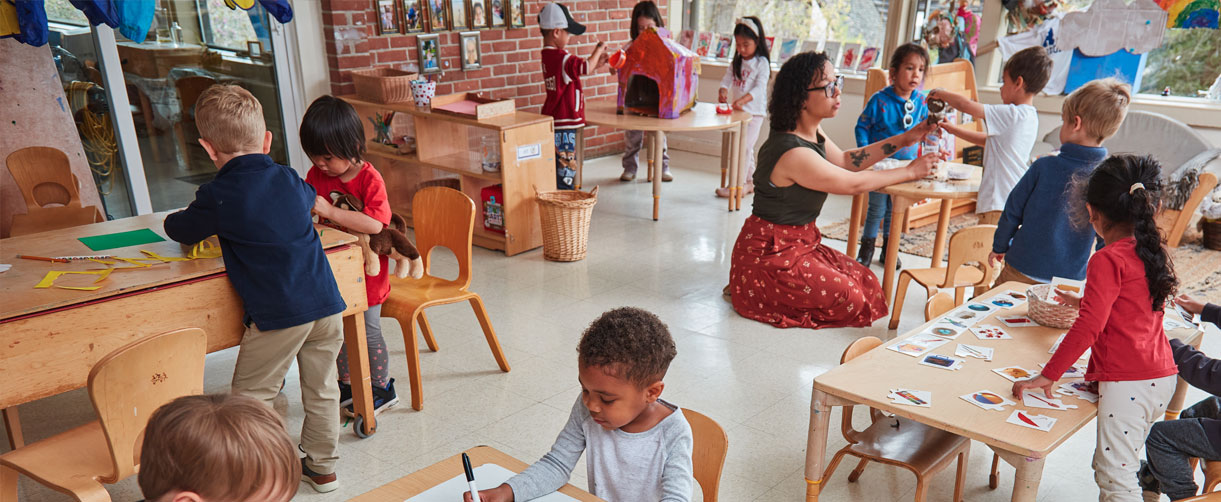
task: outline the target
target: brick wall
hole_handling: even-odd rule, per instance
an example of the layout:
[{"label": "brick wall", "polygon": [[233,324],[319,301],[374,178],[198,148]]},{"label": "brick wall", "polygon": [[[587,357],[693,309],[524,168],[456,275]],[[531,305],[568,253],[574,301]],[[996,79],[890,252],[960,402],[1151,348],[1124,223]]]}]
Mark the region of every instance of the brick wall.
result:
[{"label": "brick wall", "polygon": [[[526,27],[519,29],[488,29],[481,32],[482,69],[462,72],[459,51],[459,34],[455,32],[440,33],[442,72],[437,89],[438,94],[472,91],[484,92],[495,98],[514,98],[520,109],[538,112],[545,98],[539,59],[542,41],[537,24],[537,15],[546,2],[541,0],[526,0]],[[373,0],[322,0],[323,24],[332,92],[337,95],[354,93],[350,71],[385,66],[397,67],[411,63],[418,64],[415,35],[377,35]],[[629,16],[637,0],[595,0],[566,2],[574,18],[587,27],[586,33],[572,38],[567,51],[586,58],[598,40],[605,41],[610,48],[619,48],[629,40]],[[622,132],[607,128],[591,127],[586,129],[586,155],[592,157],[622,150]],[[604,71],[582,78],[587,99],[615,98],[618,83]],[[354,45],[354,51],[336,40],[335,33],[346,28],[355,28],[365,31],[367,38]],[[664,19],[666,10],[663,2],[661,8]]]}]

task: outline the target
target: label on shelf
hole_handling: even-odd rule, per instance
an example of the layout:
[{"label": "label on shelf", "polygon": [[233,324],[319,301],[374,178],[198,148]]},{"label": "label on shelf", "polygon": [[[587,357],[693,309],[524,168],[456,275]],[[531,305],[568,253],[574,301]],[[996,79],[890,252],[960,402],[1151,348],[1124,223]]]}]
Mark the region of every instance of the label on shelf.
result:
[{"label": "label on shelf", "polygon": [[531,144],[527,145],[524,145],[517,147],[516,159],[519,161],[533,159],[541,157],[541,144]]}]

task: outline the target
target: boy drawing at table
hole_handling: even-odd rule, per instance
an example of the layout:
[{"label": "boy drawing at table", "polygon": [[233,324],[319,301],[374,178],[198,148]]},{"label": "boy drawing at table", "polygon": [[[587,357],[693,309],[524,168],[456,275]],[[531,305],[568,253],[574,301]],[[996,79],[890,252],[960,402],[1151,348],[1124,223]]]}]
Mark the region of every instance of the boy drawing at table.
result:
[{"label": "boy drawing at table", "polygon": [[1101,146],[1104,141],[1115,134],[1125,118],[1131,95],[1129,86],[1115,79],[1094,80],[1076,90],[1062,103],[1061,149],[1057,155],[1043,157],[1035,161],[1009,194],[994,237],[990,261],[1004,261],[1005,265],[997,279],[997,284],[1012,281],[1028,283],[1050,283],[1053,277],[1062,277],[1080,281],[1085,279],[1087,262],[1094,247],[1095,235],[1094,229],[1072,225],[1064,203],[1066,191],[1075,177],[1087,175],[1107,157],[1107,150]]},{"label": "boy drawing at table", "polygon": [[138,483],[143,494],[148,502],[289,502],[297,492],[301,468],[296,449],[285,431],[284,424],[276,413],[255,399],[239,395],[218,394],[179,397],[157,409],[150,418],[144,433]]},{"label": "boy drawing at table", "polygon": [[571,54],[565,50],[572,35],[582,35],[587,28],[573,20],[566,6],[553,2],[545,5],[537,16],[544,44],[541,54],[541,62],[546,96],[540,113],[553,117],[556,152],[556,187],[562,190],[574,190],[576,172],[581,167],[576,165],[576,132],[585,126],[585,99],[582,88],[581,77],[596,71],[606,63],[607,58],[603,42],[598,42],[587,60]]},{"label": "boy drawing at table", "polygon": [[[609,501],[650,501],[679,502],[691,500],[694,483],[692,461],[693,436],[689,425],[679,407],[659,399],[665,385],[662,380],[676,352],[675,345],[665,325],[654,315],[638,308],[622,307],[604,313],[587,328],[578,346],[579,381],[583,390],[572,409],[569,419],[550,450],[542,459],[498,487],[479,492],[483,502],[527,501],[558,490],[566,483],[583,451],[587,452],[587,479],[591,494]],[[464,495],[466,502],[471,500],[469,493]]]},{"label": "boy drawing at table", "polygon": [[938,89],[929,92],[928,99],[941,99],[954,108],[974,117],[985,119],[987,133],[964,129],[947,121],[942,123],[943,128],[960,138],[984,147],[983,172],[979,189],[976,210],[981,224],[995,224],[999,219],[1009,193],[1027,170],[1028,159],[1037,137],[1038,129],[1037,111],[1032,105],[1034,96],[1041,91],[1049,79],[1052,62],[1043,46],[1035,46],[1016,52],[1005,64],[1000,95],[1003,105],[985,105],[960,95]]},{"label": "boy drawing at table", "polygon": [[321,493],[339,488],[335,471],[340,423],[335,414],[340,402],[335,360],[342,342],[341,312],[346,308],[311,217],[317,192],[290,168],[277,164],[268,155],[273,135],[266,129],[261,104],[247,91],[235,85],[214,85],[203,92],[195,108],[201,143],[219,170],[214,180],[199,187],[194,201],[184,210],[167,216],[164,225],[167,237],[190,245],[217,234],[228,276],[243,304],[246,330],[242,338],[232,381],[233,392],[260,400],[270,407],[293,360],[298,363],[305,417],[300,436],[304,480]]}]

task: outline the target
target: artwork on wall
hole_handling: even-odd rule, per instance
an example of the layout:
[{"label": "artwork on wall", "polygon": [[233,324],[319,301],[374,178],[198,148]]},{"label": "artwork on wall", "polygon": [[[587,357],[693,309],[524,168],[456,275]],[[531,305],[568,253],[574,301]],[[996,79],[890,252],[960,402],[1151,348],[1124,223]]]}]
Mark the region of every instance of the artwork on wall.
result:
[{"label": "artwork on wall", "polygon": [[377,21],[378,33],[382,35],[393,34],[401,33],[399,26],[398,13],[395,7],[395,0],[378,0],[376,5],[377,7]]},{"label": "artwork on wall", "polygon": [[695,50],[696,54],[701,57],[705,57],[709,56],[711,47],[713,42],[713,34],[709,32],[703,32],[698,35],[697,44]]},{"label": "artwork on wall", "polygon": [[796,54],[802,42],[798,39],[784,39],[781,43],[778,58],[778,62],[782,63]]},{"label": "artwork on wall", "polygon": [[403,33],[416,33],[424,31],[425,19],[425,15],[422,6],[421,0],[401,0],[399,8],[402,18],[401,28]]},{"label": "artwork on wall", "polygon": [[718,38],[714,54],[717,59],[728,59],[732,57],[732,51],[734,39],[731,35],[722,34],[718,36]]},{"label": "artwork on wall", "polygon": [[508,0],[486,0],[490,6],[489,11],[489,25],[494,28],[506,26],[505,15],[505,2]]},{"label": "artwork on wall", "polygon": [[841,55],[842,45],[839,41],[827,40],[824,45],[823,50],[831,63],[837,68],[841,66]]},{"label": "artwork on wall", "polygon": [[878,48],[874,47],[867,47],[861,51],[856,69],[861,72],[866,72],[876,64],[878,56],[880,53]]},{"label": "artwork on wall", "polygon": [[485,29],[489,27],[488,22],[488,18],[486,6],[486,0],[471,0],[471,9],[470,24],[472,29]]},{"label": "artwork on wall", "polygon": [[464,30],[470,28],[468,16],[467,0],[448,0],[450,12],[451,28],[455,30]]},{"label": "artwork on wall", "polygon": [[846,70],[854,70],[858,61],[861,50],[861,43],[852,43],[850,44],[846,44],[843,53],[841,67]]},{"label": "artwork on wall", "polygon": [[429,32],[435,32],[444,31],[450,29],[448,13],[448,8],[446,4],[447,0],[422,0],[427,4],[428,8]]},{"label": "artwork on wall", "polygon": [[509,0],[510,9],[509,7],[510,14],[509,27],[514,28],[520,28],[525,27],[525,20],[526,16],[525,11],[525,0]]},{"label": "artwork on wall", "polygon": [[440,73],[442,71],[440,63],[439,50],[439,35],[435,34],[422,34],[417,36],[417,55],[419,63],[419,69],[422,74]]},{"label": "artwork on wall", "polygon": [[693,30],[683,30],[680,34],[679,44],[688,49],[693,49],[694,38],[694,34]]},{"label": "artwork on wall", "polygon": [[460,34],[460,50],[463,70],[471,70],[481,68],[480,32],[475,31],[465,32]]}]

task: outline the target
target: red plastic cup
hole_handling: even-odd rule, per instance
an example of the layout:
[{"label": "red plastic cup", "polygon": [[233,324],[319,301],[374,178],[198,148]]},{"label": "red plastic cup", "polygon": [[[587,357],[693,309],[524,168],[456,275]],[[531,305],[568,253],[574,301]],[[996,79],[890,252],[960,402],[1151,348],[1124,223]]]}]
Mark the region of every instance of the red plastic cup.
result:
[{"label": "red plastic cup", "polygon": [[611,55],[608,59],[608,63],[612,68],[616,69],[620,69],[625,65],[626,61],[626,56],[623,50],[619,50],[611,54]]}]

